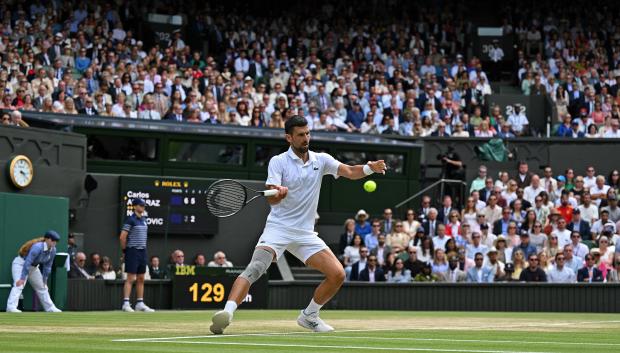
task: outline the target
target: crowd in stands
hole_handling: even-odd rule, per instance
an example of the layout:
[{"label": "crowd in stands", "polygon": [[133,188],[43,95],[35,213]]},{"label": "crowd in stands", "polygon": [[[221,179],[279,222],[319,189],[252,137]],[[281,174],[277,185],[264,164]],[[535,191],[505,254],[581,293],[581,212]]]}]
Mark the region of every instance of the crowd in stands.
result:
[{"label": "crowd in stands", "polygon": [[[580,1],[565,7],[549,1],[537,3],[534,8],[525,2],[510,2],[504,10],[505,17],[503,29],[505,34],[514,34],[518,44],[518,79],[523,95],[541,95],[548,94],[554,102],[559,119],[552,133],[556,136],[579,138],[620,138],[619,124],[620,120],[620,66],[620,32],[618,32],[618,22],[612,15],[620,10],[617,3]],[[589,16],[582,16],[585,11]]]},{"label": "crowd in stands", "polygon": [[[518,112],[512,117],[485,113],[485,98],[492,91],[479,57],[466,58],[473,26],[465,20],[463,3],[446,3],[442,7],[422,6],[407,2],[381,5],[371,1],[361,1],[353,7],[344,3],[326,4],[313,16],[305,18],[304,11],[292,11],[282,16],[243,15],[244,11],[224,11],[222,7],[192,4],[188,9],[169,8],[168,13],[180,13],[189,22],[184,31],[176,31],[169,42],[148,47],[136,36],[135,21],[141,11],[132,1],[118,6],[114,3],[98,1],[76,3],[72,1],[42,3],[36,0],[29,6],[5,3],[0,14],[0,108],[57,113],[95,115],[111,117],[281,128],[290,115],[304,115],[313,130],[392,134],[411,136],[495,136],[503,127],[513,135],[527,134],[527,118]],[[200,33],[209,40],[209,53],[194,42]],[[339,15],[344,14],[353,21],[346,26]]]},{"label": "crowd in stands", "polygon": [[593,166],[588,166],[583,172],[571,169],[556,175],[550,167],[545,167],[541,176],[531,172],[527,163],[522,161],[515,176],[502,171],[497,179],[487,174],[487,168],[481,164],[478,176],[471,184],[468,197],[463,208],[453,204],[451,196],[445,195],[439,205],[433,205],[431,197],[423,196],[419,210],[408,209],[401,219],[395,219],[392,209],[385,209],[382,217],[370,218],[366,210],[359,210],[354,219],[345,220],[344,233],[340,236],[339,250],[348,280],[357,281],[405,283],[413,281],[480,282],[514,281],[563,283],[584,282],[618,282],[620,271],[620,209],[618,202],[620,187],[620,172],[614,169],[606,176],[598,174]]},{"label": "crowd in stands", "polygon": [[[74,237],[70,234],[69,239],[70,269],[67,277],[77,279],[102,279],[106,280],[125,279],[127,274],[124,271],[124,262],[122,257],[119,262],[121,265],[115,268],[110,257],[101,255],[97,252],[92,252],[88,258],[85,253],[77,250]],[[207,262],[207,257],[202,253],[197,253],[191,262],[186,262],[184,252],[178,249],[170,254],[169,260],[166,264],[162,264],[158,255],[151,256],[145,275],[145,279],[171,279],[171,278],[176,267],[184,266],[217,267],[233,267],[232,263],[226,259],[225,253],[221,251],[217,251],[213,256],[211,260]]]}]

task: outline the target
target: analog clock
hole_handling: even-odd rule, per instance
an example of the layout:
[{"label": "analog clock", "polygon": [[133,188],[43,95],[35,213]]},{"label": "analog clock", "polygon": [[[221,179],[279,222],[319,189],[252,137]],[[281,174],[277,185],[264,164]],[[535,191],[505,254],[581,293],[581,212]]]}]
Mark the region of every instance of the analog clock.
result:
[{"label": "analog clock", "polygon": [[34,170],[33,165],[30,159],[26,156],[22,155],[18,155],[11,159],[9,166],[9,175],[10,179],[14,186],[21,189],[25,188],[30,185],[33,179],[34,174]]}]

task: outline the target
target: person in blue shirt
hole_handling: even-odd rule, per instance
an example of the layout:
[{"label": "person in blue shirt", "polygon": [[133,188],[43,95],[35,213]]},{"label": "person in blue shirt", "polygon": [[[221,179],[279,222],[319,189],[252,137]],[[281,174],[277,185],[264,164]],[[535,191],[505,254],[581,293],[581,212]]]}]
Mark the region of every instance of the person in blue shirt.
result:
[{"label": "person in blue shirt", "polygon": [[46,283],[52,271],[52,266],[56,253],[56,245],[60,238],[59,234],[55,230],[50,230],[45,233],[44,237],[32,239],[20,247],[17,257],[13,260],[12,267],[12,272],[14,283],[7,301],[6,311],[16,313],[21,311],[17,308],[19,300],[27,280],[31,284],[46,312],[62,312],[54,304],[50,297]]},{"label": "person in blue shirt", "polygon": [[145,273],[147,265],[147,251],[146,253],[148,227],[147,222],[148,217],[145,212],[145,201],[140,198],[132,199],[133,213],[125,219],[120,235],[120,246],[124,254],[125,271],[127,274],[123,292],[124,296],[122,310],[126,312],[135,312],[131,305],[129,299],[134,282],[136,283],[136,292],[137,302],[134,310],[149,312],[155,311],[143,303]]},{"label": "person in blue shirt", "polygon": [[364,237],[368,234],[370,234],[372,230],[371,225],[367,220],[369,215],[367,214],[365,210],[361,209],[357,212],[356,217],[355,232],[363,237]]}]

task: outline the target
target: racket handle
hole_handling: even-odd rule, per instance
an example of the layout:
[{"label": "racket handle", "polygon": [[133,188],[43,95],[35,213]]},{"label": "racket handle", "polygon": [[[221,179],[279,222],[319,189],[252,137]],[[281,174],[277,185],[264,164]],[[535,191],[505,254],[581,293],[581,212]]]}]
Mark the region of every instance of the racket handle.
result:
[{"label": "racket handle", "polygon": [[262,192],[265,197],[270,197],[275,196],[277,195],[279,191],[276,189],[272,189],[263,191]]}]

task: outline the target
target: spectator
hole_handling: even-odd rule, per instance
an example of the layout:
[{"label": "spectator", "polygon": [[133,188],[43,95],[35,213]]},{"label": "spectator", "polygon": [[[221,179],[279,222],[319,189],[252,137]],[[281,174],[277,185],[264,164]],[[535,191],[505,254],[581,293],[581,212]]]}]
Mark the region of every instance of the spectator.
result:
[{"label": "spectator", "polygon": [[607,282],[610,283],[619,283],[620,281],[620,256],[617,255],[614,260],[614,267],[610,270],[608,275],[607,278]]},{"label": "spectator", "polygon": [[555,235],[558,239],[558,243],[559,247],[562,247],[572,242],[571,241],[570,237],[571,235],[571,231],[566,228],[566,220],[563,218],[559,218],[557,222],[557,229],[552,232],[551,235]]},{"label": "spectator", "polygon": [[436,248],[435,251],[432,264],[432,272],[436,274],[441,277],[441,274],[447,271],[448,267],[448,263],[445,252],[443,248]]},{"label": "spectator", "polygon": [[371,225],[367,220],[369,216],[367,212],[365,210],[361,209],[356,213],[356,218],[357,222],[355,226],[355,233],[360,235],[364,237],[368,234],[370,234],[372,230]]},{"label": "spectator", "polygon": [[95,279],[87,270],[85,266],[86,264],[86,255],[82,252],[78,252],[75,257],[75,261],[71,265],[71,267],[68,276],[69,278],[80,279]]},{"label": "spectator", "polygon": [[367,260],[369,253],[368,247],[362,246],[359,250],[360,259],[351,266],[351,270],[349,276],[349,281],[356,281],[360,280],[359,278],[361,271],[365,269],[368,262]]},{"label": "spectator", "polygon": [[494,276],[491,268],[483,266],[484,259],[484,255],[481,253],[476,253],[474,257],[475,266],[467,271],[467,282],[474,283],[490,283],[494,281]]},{"label": "spectator", "polygon": [[421,223],[416,220],[416,214],[414,210],[409,208],[406,212],[406,219],[402,222],[403,224],[403,231],[408,234],[410,238],[414,237],[417,230],[421,225]]},{"label": "spectator", "polygon": [[173,251],[170,257],[170,264],[174,267],[185,266],[185,261],[184,252],[178,249]]},{"label": "spectator", "polygon": [[94,252],[90,254],[90,256],[89,263],[86,269],[88,273],[93,277],[98,270],[100,268],[101,258],[100,254],[96,252]]},{"label": "spectator", "polygon": [[535,254],[529,255],[528,262],[529,266],[520,273],[519,279],[520,281],[529,282],[547,282],[547,277],[545,271],[539,267],[539,257]]},{"label": "spectator", "polygon": [[497,259],[499,254],[498,251],[495,247],[491,247],[487,253],[487,258],[484,263],[484,266],[490,268],[492,273],[494,277],[494,281],[506,281],[505,264]]},{"label": "spectator", "polygon": [[573,245],[569,244],[564,247],[563,256],[564,254],[564,266],[566,266],[570,268],[576,274],[581,267],[583,263],[583,258],[574,255]]},{"label": "spectator", "polygon": [[344,225],[344,231],[341,235],[339,241],[339,254],[344,254],[345,248],[353,243],[353,238],[355,234],[356,236],[355,229],[355,220],[351,219],[346,219]]},{"label": "spectator", "polygon": [[466,254],[467,258],[471,259],[475,259],[475,254],[481,253],[484,259],[484,257],[488,251],[488,247],[485,245],[481,243],[481,237],[480,233],[476,232],[475,231],[472,235],[471,240],[471,244],[468,244],[466,248]]},{"label": "spectator", "polygon": [[[436,227],[437,231],[436,233],[437,235],[433,237],[433,247],[436,249],[444,249],[448,240],[452,238],[446,236],[446,232],[445,225],[440,223],[438,223]],[[433,222],[432,217],[429,217],[429,227],[433,227]]]},{"label": "spectator", "polygon": [[[488,205],[481,211],[485,216],[486,221],[491,224],[495,224],[506,212],[510,217],[511,211],[509,208],[503,209],[497,205],[497,195],[491,195],[488,200]],[[498,232],[494,226],[493,233],[496,234],[503,234],[502,232]]]},{"label": "spectator", "polygon": [[200,253],[198,254],[196,254],[194,258],[192,263],[194,266],[198,266],[202,267],[206,266],[206,258],[204,254]]},{"label": "spectator", "polygon": [[224,252],[222,251],[217,251],[213,256],[213,260],[209,262],[207,266],[210,267],[233,267],[233,266],[232,262],[228,261]]},{"label": "spectator", "polygon": [[432,262],[434,254],[434,248],[433,241],[430,237],[426,236],[425,235],[418,247],[418,249],[417,256],[419,260],[425,263],[429,263]]},{"label": "spectator", "polygon": [[580,209],[574,209],[572,212],[572,218],[571,223],[568,224],[566,228],[573,233],[576,232],[584,239],[591,239],[590,226],[587,222],[581,220],[581,214]]},{"label": "spectator", "polygon": [[470,192],[483,189],[485,186],[485,182],[487,178],[487,170],[486,166],[482,165],[480,165],[478,169],[478,177],[472,181],[471,187],[470,188]]},{"label": "spectator", "polygon": [[362,270],[359,274],[359,281],[370,282],[370,283],[379,282],[385,282],[386,280],[385,275],[381,267],[379,267],[377,261],[377,257],[371,254],[368,258],[368,262],[366,268]]},{"label": "spectator", "polygon": [[68,238],[68,245],[67,252],[69,255],[70,259],[69,259],[71,263],[75,260],[75,257],[77,253],[77,246],[75,240],[75,234],[73,233],[69,233]]},{"label": "spectator", "polygon": [[442,274],[442,281],[452,283],[461,283],[467,281],[467,273],[459,268],[459,259],[457,255],[452,255],[449,259],[448,263],[449,267],[447,271]]},{"label": "spectator", "polygon": [[151,279],[167,279],[168,277],[168,273],[165,268],[160,267],[160,258],[157,256],[151,256],[149,263],[148,270],[149,274],[150,272]]},{"label": "spectator", "polygon": [[[29,125],[22,119],[22,115],[20,111],[16,110],[15,110],[10,113],[11,120],[9,125],[20,127],[29,127]],[[4,121],[3,119],[3,124],[5,124]]]},{"label": "spectator", "polygon": [[98,270],[94,273],[95,278],[100,278],[106,280],[115,280],[116,278],[116,273],[113,268],[110,258],[106,256],[102,256],[100,264]]},{"label": "spectator", "polygon": [[[516,222],[513,221],[512,214],[512,210],[508,207],[504,207],[506,208],[501,209],[501,218],[493,222],[493,234],[500,234],[505,236],[508,234],[511,223],[515,223],[514,224],[516,228]],[[510,244],[511,247],[516,244]],[[484,217],[487,218],[489,217]]]},{"label": "spectator", "polygon": [[[377,256],[378,266],[384,266],[387,258],[390,254],[394,252],[390,246],[386,244],[386,238],[384,234],[380,234],[378,237],[378,243],[376,247],[370,251],[370,254]],[[401,252],[404,247],[400,247],[397,243],[396,245],[397,251],[395,252]]]},{"label": "spectator", "polygon": [[548,271],[548,281],[551,283],[576,283],[576,276],[572,269],[566,266],[565,265],[565,255],[562,253],[557,253],[555,259],[556,265]]},{"label": "spectator", "polygon": [[427,263],[426,263],[422,269],[422,272],[415,276],[413,281],[416,282],[436,282],[440,281],[440,280],[439,276],[434,273],[432,273],[432,269],[431,264]]},{"label": "spectator", "polygon": [[403,259],[399,258],[395,259],[393,269],[388,272],[387,283],[408,283],[412,281],[411,275],[411,271],[405,268]]},{"label": "spectator", "polygon": [[516,249],[520,250],[524,253],[525,257],[529,258],[529,255],[538,253],[536,247],[531,244],[530,243],[530,237],[528,232],[526,231],[521,231],[520,236],[520,243],[519,245],[514,247],[513,251],[517,250]]},{"label": "spectator", "polygon": [[586,282],[590,283],[595,282],[603,282],[603,274],[599,269],[595,267],[595,260],[593,254],[587,254],[585,257],[585,266],[580,269],[577,274],[577,282]]},{"label": "spectator", "polygon": [[407,250],[408,256],[404,263],[404,267],[409,270],[412,277],[416,277],[421,272],[423,267],[424,267],[424,263],[417,258],[417,252],[420,250],[414,246],[409,246]]},{"label": "spectator", "polygon": [[602,210],[607,210],[609,215],[609,219],[611,222],[616,223],[620,221],[620,207],[618,207],[618,201],[616,196],[614,192],[608,196],[607,197],[607,201],[608,205],[602,208]]},{"label": "spectator", "polygon": [[379,235],[383,234],[381,231],[381,225],[380,221],[376,219],[372,221],[372,228],[371,233],[367,234],[364,239],[364,243],[367,248],[371,251],[372,250],[378,245],[378,241]]}]

